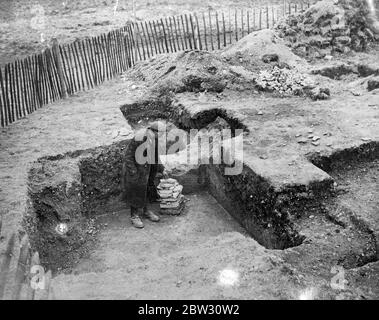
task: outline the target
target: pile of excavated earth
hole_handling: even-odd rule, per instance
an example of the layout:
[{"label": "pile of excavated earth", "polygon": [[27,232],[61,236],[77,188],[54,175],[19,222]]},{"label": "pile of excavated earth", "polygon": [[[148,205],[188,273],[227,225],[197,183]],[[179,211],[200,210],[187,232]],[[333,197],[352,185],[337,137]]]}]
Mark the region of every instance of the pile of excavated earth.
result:
[{"label": "pile of excavated earth", "polygon": [[[379,51],[375,30],[361,18],[366,16],[366,6],[357,7],[350,1],[320,1],[308,10],[281,21],[275,29],[253,32],[234,44],[217,52],[191,51],[159,56],[137,64],[133,70],[122,76],[123,92],[134,92],[140,99],[123,104],[119,116],[127,119],[165,118],[181,130],[200,129],[239,129],[243,133],[233,139],[243,138],[243,158],[229,165],[212,163],[198,166],[177,165],[181,175],[161,182],[160,189],[167,208],[185,193],[189,200],[180,215],[162,215],[161,223],[149,224],[142,230],[133,229],[129,220],[129,209],[119,199],[122,155],[130,140],[120,138],[116,143],[98,148],[39,159],[29,171],[29,206],[24,224],[43,262],[54,270],[50,298],[65,299],[169,298],[250,299],[374,299],[379,297],[379,88],[377,84]],[[70,231],[64,239],[53,231],[63,216]],[[241,171],[235,175],[225,174],[232,164]],[[166,164],[174,172],[177,158]],[[232,281],[225,281],[225,274],[232,275]],[[294,33],[300,35],[295,42]]]}]

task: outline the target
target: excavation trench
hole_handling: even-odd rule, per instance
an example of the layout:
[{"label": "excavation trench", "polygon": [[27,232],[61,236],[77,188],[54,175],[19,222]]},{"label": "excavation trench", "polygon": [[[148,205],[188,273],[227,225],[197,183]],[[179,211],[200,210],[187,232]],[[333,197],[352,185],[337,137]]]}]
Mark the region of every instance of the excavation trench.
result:
[{"label": "excavation trench", "polygon": [[[117,203],[122,207],[128,208],[127,204],[121,202],[120,197],[122,192],[120,182],[124,154],[131,140],[125,140],[111,145],[88,150],[78,151],[62,155],[41,158],[33,164],[29,172],[28,207],[24,220],[24,226],[30,237],[32,247],[40,253],[42,264],[56,272],[64,271],[69,272],[81,259],[89,254],[101,230],[95,220],[110,214],[109,203]],[[322,187],[314,190],[315,196],[310,199],[297,196],[305,190],[289,190],[277,192],[268,181],[258,175],[249,167],[244,164],[239,175],[225,175],[226,164],[204,164],[176,178],[184,187],[184,194],[201,194],[207,189],[212,196],[212,200],[202,199],[207,202],[216,200],[232,218],[229,222],[233,225],[237,222],[242,228],[231,228],[237,232],[246,233],[268,249],[283,249],[299,246],[304,242],[305,236],[295,222],[296,215],[300,216],[307,206],[322,202],[331,197],[323,192]],[[216,109],[203,112],[194,116],[179,108],[171,108],[172,103],[145,102],[139,105],[123,106],[121,110],[127,120],[130,115],[130,110],[134,109],[132,116],[142,118],[168,118],[178,127],[185,130],[207,128],[211,123],[226,125],[230,128],[247,130],[242,123],[224,110]],[[374,159],[378,159],[378,144],[368,144],[361,150],[350,151],[348,156],[343,153],[324,158],[310,157],[314,164],[327,171],[342,159],[363,157],[366,151]],[[363,259],[354,260],[349,266],[361,265],[376,259],[371,245],[369,254]],[[218,219],[217,214],[204,220],[210,226],[211,219]],[[67,227],[62,234],[62,225]]]}]

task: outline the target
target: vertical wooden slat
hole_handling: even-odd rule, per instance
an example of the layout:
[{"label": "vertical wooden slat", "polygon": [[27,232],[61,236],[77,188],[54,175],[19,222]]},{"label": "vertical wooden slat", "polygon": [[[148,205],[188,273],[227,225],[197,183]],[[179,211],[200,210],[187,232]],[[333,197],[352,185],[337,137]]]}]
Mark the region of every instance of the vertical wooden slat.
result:
[{"label": "vertical wooden slat", "polygon": [[217,38],[217,46],[219,50],[221,47],[220,34],[219,21],[218,17],[218,13],[216,10],[216,22]]},{"label": "vertical wooden slat", "polygon": [[9,66],[9,90],[11,102],[11,114],[12,118],[11,122],[13,123],[17,119],[15,95],[15,91],[14,72],[14,67],[12,63],[10,63]]},{"label": "vertical wooden slat", "polygon": [[179,47],[179,45],[175,39],[175,32],[172,22],[172,18],[170,17],[168,18],[170,30],[171,35],[170,36],[170,37],[172,40],[174,51],[176,52],[180,50],[178,46],[178,50],[177,47],[178,45]]},{"label": "vertical wooden slat", "polygon": [[267,4],[266,7],[266,28],[268,29],[270,28],[269,21],[269,8]]},{"label": "vertical wooden slat", "polygon": [[159,42],[157,38],[153,29],[153,27],[151,21],[148,21],[149,29],[150,27],[151,36],[153,40],[155,50],[155,54],[159,54],[160,52],[159,46]]},{"label": "vertical wooden slat", "polygon": [[227,44],[226,43],[226,30],[225,19],[224,12],[222,12],[222,16],[223,30],[223,45],[225,48]]},{"label": "vertical wooden slat", "polygon": [[250,17],[249,10],[247,10],[247,33],[250,34]]},{"label": "vertical wooden slat", "polygon": [[54,67],[54,63],[53,58],[51,52],[49,48],[47,48],[45,52],[46,66],[47,77],[50,89],[51,95],[51,101],[54,101],[58,99],[60,95],[60,89],[57,85],[55,75],[57,75],[57,72],[55,72]]},{"label": "vertical wooden slat", "polygon": [[142,31],[142,36],[141,38],[145,41],[142,41],[143,48],[144,47],[146,47],[146,54],[147,58],[150,58],[151,54],[149,48],[149,46],[147,36],[145,32],[144,27],[142,22],[140,22],[140,26]]},{"label": "vertical wooden slat", "polygon": [[100,84],[101,83],[100,76],[100,71],[97,58],[94,42],[94,38],[91,38],[87,39],[87,47],[89,52],[90,58],[91,63],[93,67],[92,66],[93,74],[93,79],[96,86]]},{"label": "vertical wooden slat", "polygon": [[64,55],[64,49],[62,46],[58,46],[60,58],[61,59],[64,76],[66,83],[65,82],[66,90],[67,94],[71,95],[73,93],[73,89],[72,78],[69,67],[68,66],[68,62]]},{"label": "vertical wooden slat", "polygon": [[197,30],[198,38],[198,46],[199,50],[202,50],[203,48],[201,37],[201,32],[199,24],[198,18],[195,12],[194,18],[195,16]]},{"label": "vertical wooden slat", "polygon": [[[178,50],[180,50],[180,43],[183,51],[184,50],[184,46],[183,41],[180,41],[179,39],[179,35],[177,23],[174,15],[172,18],[173,19],[173,23],[175,31],[176,40],[177,42]],[[180,29],[180,24],[179,26],[179,31]]]},{"label": "vertical wooden slat", "polygon": [[260,8],[259,11],[259,30],[262,30],[262,8]]},{"label": "vertical wooden slat", "polygon": [[37,102],[38,104],[37,98],[37,92],[35,91],[34,78],[34,71],[33,60],[33,56],[29,56],[27,59],[28,63],[26,65],[28,80],[28,85],[30,93],[31,101],[31,110],[34,111],[37,109]]},{"label": "vertical wooden slat", "polygon": [[34,78],[35,90],[37,98],[37,108],[39,108],[42,106],[43,102],[42,91],[40,81],[40,69],[39,64],[38,55],[34,55],[33,58],[34,68]]},{"label": "vertical wooden slat", "polygon": [[79,41],[78,44],[81,50],[80,51],[83,63],[83,68],[85,72],[85,76],[87,84],[87,87],[88,89],[93,88],[92,76],[91,73],[88,58],[85,46],[84,41]]},{"label": "vertical wooden slat", "polygon": [[57,78],[59,82],[60,93],[60,97],[65,99],[67,95],[67,91],[65,81],[65,77],[63,69],[62,61],[60,52],[58,42],[56,38],[55,37],[53,41],[52,52],[53,59],[57,72]]},{"label": "vertical wooden slat", "polygon": [[161,45],[161,40],[157,31],[156,21],[153,21],[152,23],[154,30],[153,35],[154,33],[154,38],[156,39],[157,43],[157,45],[159,53],[160,54],[164,52],[164,48],[163,43]]},{"label": "vertical wooden slat", "polygon": [[193,15],[189,14],[189,19],[191,26],[192,38],[194,46],[194,49],[198,49],[196,41],[195,36],[194,26],[192,16]]},{"label": "vertical wooden slat", "polygon": [[74,44],[70,44],[67,46],[68,50],[68,55],[69,57],[67,61],[72,65],[72,73],[75,90],[75,92],[77,92],[81,90],[81,86],[80,82],[78,65],[76,61],[73,45]]},{"label": "vertical wooden slat", "polygon": [[150,43],[151,54],[153,57],[154,53],[154,49],[155,47],[155,51],[156,51],[156,47],[154,42],[154,46],[153,48],[153,40],[152,42],[148,27],[147,23],[145,20],[145,24],[146,34],[148,39],[149,45]]},{"label": "vertical wooden slat", "polygon": [[161,20],[161,24],[163,31],[164,41],[166,49],[167,54],[168,53],[170,52],[169,49],[168,43],[167,39],[166,32],[164,25],[163,19],[161,17],[160,22]]},{"label": "vertical wooden slat", "polygon": [[233,43],[232,42],[232,28],[231,15],[231,11],[229,7],[229,12],[228,16],[229,22],[229,44]]},{"label": "vertical wooden slat", "polygon": [[244,37],[244,31],[245,33],[244,28],[244,21],[243,16],[244,18],[243,9],[241,9],[241,38]]},{"label": "vertical wooden slat", "polygon": [[17,59],[14,63],[15,83],[15,90],[16,102],[17,114],[17,118],[20,118],[24,116],[22,108],[22,101],[20,97],[20,92],[21,90],[19,80],[19,62]]},{"label": "vertical wooden slat", "polygon": [[24,103],[26,115],[31,113],[30,105],[30,101],[27,86],[26,74],[25,69],[25,60],[21,60],[21,65],[22,81],[23,93],[22,91],[24,98]]},{"label": "vertical wooden slat", "polygon": [[186,34],[186,30],[183,16],[182,14],[180,17],[182,28],[182,39],[183,39],[185,44],[185,48],[188,49],[189,47]]},{"label": "vertical wooden slat", "polygon": [[202,14],[204,29],[204,37],[205,47],[208,52],[208,45],[207,36],[207,32],[206,21],[204,11]]},{"label": "vertical wooden slat", "polygon": [[237,10],[235,10],[235,40],[238,41],[238,30],[237,15]]},{"label": "vertical wooden slat", "polygon": [[[7,99],[5,95],[5,87],[3,81],[3,77],[1,67],[0,70],[0,85],[2,100],[2,105],[0,106],[1,118],[1,126],[4,127],[8,125],[7,112],[7,107],[8,107],[7,103]],[[1,233],[1,229],[0,231]]]},{"label": "vertical wooden slat", "polygon": [[73,42],[74,56],[76,61],[77,72],[78,76],[78,81],[80,81],[81,86],[81,90],[85,90],[84,72],[82,68],[82,63],[81,63],[79,55],[78,50],[77,42]]},{"label": "vertical wooden slat", "polygon": [[211,15],[211,11],[209,8],[208,15],[209,21],[210,37],[211,44],[212,50],[214,50],[213,37],[212,22]]},{"label": "vertical wooden slat", "polygon": [[191,37],[190,35],[189,26],[187,14],[183,15],[185,16],[186,28],[187,38],[188,36],[189,47],[190,49],[194,49],[194,47],[192,45]]}]

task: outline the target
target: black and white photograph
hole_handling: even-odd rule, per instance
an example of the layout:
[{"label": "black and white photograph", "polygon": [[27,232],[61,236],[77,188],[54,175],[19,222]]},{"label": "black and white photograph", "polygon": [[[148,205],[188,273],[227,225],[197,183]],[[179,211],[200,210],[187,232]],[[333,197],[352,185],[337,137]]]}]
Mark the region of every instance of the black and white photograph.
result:
[{"label": "black and white photograph", "polygon": [[307,300],[328,301],[379,300],[379,0],[0,0],[0,300],[123,300],[125,313],[140,319],[221,316],[233,318],[253,312],[246,302]]}]

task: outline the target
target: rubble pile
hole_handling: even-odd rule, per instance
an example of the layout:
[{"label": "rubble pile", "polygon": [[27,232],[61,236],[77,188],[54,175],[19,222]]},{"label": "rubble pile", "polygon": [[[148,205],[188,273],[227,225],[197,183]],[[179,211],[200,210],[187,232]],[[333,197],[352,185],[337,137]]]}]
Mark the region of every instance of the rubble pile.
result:
[{"label": "rubble pile", "polygon": [[161,179],[159,184],[157,188],[158,190],[158,194],[160,198],[160,213],[168,215],[180,215],[184,207],[184,197],[182,194],[183,186],[178,183],[177,180],[171,178],[169,179]]},{"label": "rubble pile", "polygon": [[359,51],[366,50],[370,42],[378,40],[378,36],[376,35],[371,22],[369,9],[366,1],[360,0],[325,0],[316,3],[303,13],[292,15],[279,22],[276,29],[280,37],[284,38],[295,53],[302,57],[321,58],[337,53],[346,53],[352,50]]},{"label": "rubble pile", "polygon": [[275,66],[271,70],[269,69],[262,70],[258,75],[256,82],[259,89],[264,91],[275,92],[282,96],[291,95],[301,96],[306,95],[310,97],[314,100],[324,100],[329,98],[330,92],[328,89],[318,88],[310,77],[305,74],[300,73],[296,70],[292,70]]}]

